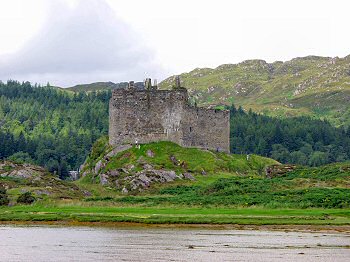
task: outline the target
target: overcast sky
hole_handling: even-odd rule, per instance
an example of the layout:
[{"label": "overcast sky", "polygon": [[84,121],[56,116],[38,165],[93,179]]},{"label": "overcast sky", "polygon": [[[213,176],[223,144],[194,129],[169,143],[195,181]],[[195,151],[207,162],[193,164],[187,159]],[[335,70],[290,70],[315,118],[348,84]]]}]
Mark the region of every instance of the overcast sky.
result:
[{"label": "overcast sky", "polygon": [[98,81],[111,81],[116,82],[133,80],[140,81],[149,76],[161,80],[170,75],[189,71],[197,67],[214,67],[226,63],[237,63],[247,59],[262,59],[272,62],[278,60],[286,61],[292,58],[309,55],[332,56],[343,57],[350,54],[350,36],[349,32],[350,20],[350,1],[346,0],[290,0],[239,0],[217,0],[213,1],[195,0],[146,0],[0,0],[0,80],[12,79],[43,83],[67,87],[80,83],[88,83]]}]

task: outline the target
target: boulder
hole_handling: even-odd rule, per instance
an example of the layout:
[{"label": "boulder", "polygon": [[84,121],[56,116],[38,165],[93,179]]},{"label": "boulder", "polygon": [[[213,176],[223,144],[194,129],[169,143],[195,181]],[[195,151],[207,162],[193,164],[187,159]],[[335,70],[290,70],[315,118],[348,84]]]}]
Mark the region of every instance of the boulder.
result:
[{"label": "boulder", "polygon": [[20,170],[15,170],[9,173],[8,176],[9,177],[18,178],[27,179],[32,177],[34,172],[32,170],[28,169],[18,169]]},{"label": "boulder", "polygon": [[136,167],[132,164],[128,164],[128,166],[127,164],[125,168],[129,171],[131,171]]},{"label": "boulder", "polygon": [[152,150],[148,149],[150,150],[147,150],[146,154],[148,157],[152,157],[152,159],[155,155],[155,154]]},{"label": "boulder", "polygon": [[46,190],[36,190],[33,192],[37,195],[51,195],[52,193],[50,191]]},{"label": "boulder", "polygon": [[96,175],[98,174],[100,170],[103,166],[102,160],[100,160],[96,163],[94,171]]},{"label": "boulder", "polygon": [[[138,172],[134,175],[128,176],[124,178],[120,181],[118,181],[118,188],[120,184],[126,185],[130,185],[129,186],[132,191],[142,191],[147,188],[151,186],[154,183],[164,183],[173,181],[177,179],[181,179],[180,177],[176,175],[175,171],[171,170],[160,170],[151,169],[147,170],[143,170]],[[122,191],[123,193],[124,188],[126,187],[124,187]]]},{"label": "boulder", "polygon": [[109,172],[109,176],[114,177],[118,177],[120,174],[118,170],[112,170]]},{"label": "boulder", "polygon": [[173,155],[171,155],[170,158],[171,162],[175,165],[177,165],[175,166],[179,165],[179,163],[175,156]]},{"label": "boulder", "polygon": [[109,179],[108,175],[104,174],[100,174],[100,181],[101,185],[107,185],[108,183],[108,177]]},{"label": "boulder", "polygon": [[143,165],[144,170],[152,170],[153,168],[153,166],[147,163]]},{"label": "boulder", "polygon": [[294,165],[270,165],[272,166],[268,166],[265,171],[267,179],[268,178],[270,178],[282,176],[287,173],[292,171],[297,167]]},{"label": "boulder", "polygon": [[185,179],[188,179],[193,181],[196,180],[194,176],[189,173],[184,173],[183,175]]},{"label": "boulder", "polygon": [[162,181],[159,182],[169,182],[173,181],[178,178],[178,177],[175,172],[176,171],[170,170],[171,171],[163,170],[153,170],[154,174],[158,175]]}]

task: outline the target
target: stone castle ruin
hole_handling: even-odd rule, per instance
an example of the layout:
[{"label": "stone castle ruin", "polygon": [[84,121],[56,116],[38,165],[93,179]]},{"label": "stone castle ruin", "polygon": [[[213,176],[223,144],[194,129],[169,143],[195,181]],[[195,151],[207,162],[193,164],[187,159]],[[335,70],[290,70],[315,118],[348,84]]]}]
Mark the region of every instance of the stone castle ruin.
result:
[{"label": "stone castle ruin", "polygon": [[180,78],[176,77],[176,83],[172,90],[158,90],[156,82],[151,85],[151,79],[146,79],[144,89],[136,88],[134,82],[130,82],[127,88],[114,89],[109,106],[109,143],[114,146],[118,146],[126,144],[140,144],[159,141],[171,141],[185,147],[194,147],[219,151],[229,152],[229,135],[230,131],[229,120],[230,115],[228,110],[220,110],[200,108],[189,104],[187,88],[181,87]]}]

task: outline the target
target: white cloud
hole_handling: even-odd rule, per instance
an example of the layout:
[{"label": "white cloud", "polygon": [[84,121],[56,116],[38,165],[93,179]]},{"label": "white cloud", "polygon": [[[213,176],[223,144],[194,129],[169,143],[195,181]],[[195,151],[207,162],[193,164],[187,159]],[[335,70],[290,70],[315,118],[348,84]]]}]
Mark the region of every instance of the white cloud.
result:
[{"label": "white cloud", "polygon": [[[218,0],[214,1],[196,0],[50,0],[0,0],[0,34],[3,38],[0,42],[0,54],[4,54],[6,50],[13,53],[5,59],[5,55],[0,55],[0,79],[6,80],[10,77],[17,79],[68,85],[84,82],[141,80],[147,76],[160,79],[168,75],[191,70],[197,67],[214,67],[226,63],[237,63],[247,59],[264,59],[270,62],[308,55],[335,56],[343,57],[350,53],[350,35],[348,34],[350,1],[346,0],[263,0]],[[37,25],[41,23],[40,12],[48,14],[43,28],[34,35]],[[12,8],[3,11],[5,2],[11,3]],[[41,3],[50,7],[48,12],[39,7]],[[27,44],[22,43],[34,34]]]},{"label": "white cloud", "polygon": [[199,0],[178,0],[174,1],[154,0],[141,1],[135,0],[107,0],[115,10],[125,21],[141,31],[147,32],[144,39],[157,50],[157,58],[171,73],[187,71],[197,67],[214,67],[226,63],[237,63],[247,59],[264,59],[270,62],[278,60],[287,60],[297,57],[310,55],[333,56],[347,56],[350,52],[350,36],[347,32],[350,21],[348,13],[350,9],[350,1],[346,0],[220,0],[213,1]]},{"label": "white cloud", "polygon": [[161,73],[160,66],[155,64],[152,49],[146,46],[141,38],[126,24],[115,16],[114,11],[104,1],[92,0],[79,1],[73,6],[61,1],[51,1],[46,21],[41,29],[18,51],[12,54],[0,56],[0,78],[5,80],[9,78],[39,82],[50,82],[57,85],[70,85],[78,83],[96,81],[125,81],[133,79],[140,80],[148,75]]}]

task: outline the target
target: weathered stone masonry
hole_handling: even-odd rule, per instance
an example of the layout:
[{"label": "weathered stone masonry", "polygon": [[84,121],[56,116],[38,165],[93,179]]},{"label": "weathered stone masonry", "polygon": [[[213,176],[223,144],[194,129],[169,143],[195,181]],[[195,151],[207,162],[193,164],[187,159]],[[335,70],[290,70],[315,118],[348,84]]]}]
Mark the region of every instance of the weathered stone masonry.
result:
[{"label": "weathered stone masonry", "polygon": [[147,143],[157,141],[171,141],[185,147],[195,147],[215,150],[229,152],[229,111],[225,110],[205,109],[190,105],[188,101],[188,96],[187,89],[179,86],[181,85],[177,78],[177,86],[171,90],[158,90],[156,86],[151,86],[150,79],[146,79],[145,89],[135,89],[131,81],[127,89],[115,89],[111,98],[109,108],[109,141],[111,145],[116,146],[124,144]]}]

